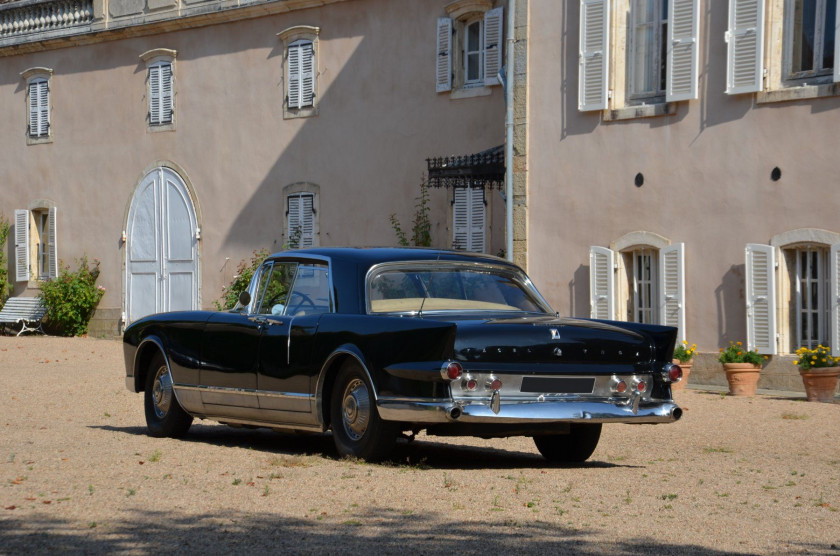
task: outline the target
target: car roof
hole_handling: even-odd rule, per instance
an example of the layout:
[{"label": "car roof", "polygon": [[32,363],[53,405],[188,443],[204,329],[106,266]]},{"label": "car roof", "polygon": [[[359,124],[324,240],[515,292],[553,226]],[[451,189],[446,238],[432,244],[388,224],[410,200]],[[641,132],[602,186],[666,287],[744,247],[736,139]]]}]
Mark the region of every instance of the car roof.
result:
[{"label": "car roof", "polygon": [[470,262],[516,266],[504,259],[490,255],[461,251],[425,248],[363,247],[324,247],[322,248],[312,248],[283,251],[272,254],[270,258],[281,257],[302,257],[307,255],[330,259],[335,262],[352,263],[372,266],[380,263],[415,260],[419,261],[438,260]]}]

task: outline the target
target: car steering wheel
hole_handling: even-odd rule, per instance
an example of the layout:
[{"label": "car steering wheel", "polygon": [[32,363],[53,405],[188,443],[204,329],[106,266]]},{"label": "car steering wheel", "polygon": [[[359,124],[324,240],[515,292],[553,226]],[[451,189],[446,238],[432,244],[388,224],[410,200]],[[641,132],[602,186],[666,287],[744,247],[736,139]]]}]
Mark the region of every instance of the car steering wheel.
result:
[{"label": "car steering wheel", "polygon": [[[304,305],[309,305],[312,309],[316,309],[316,305],[309,295],[299,291],[293,291],[290,295],[287,304],[287,309],[286,314],[289,315],[289,314],[293,315],[299,311]],[[292,303],[292,299],[296,296],[298,296],[302,299],[296,303]]]}]

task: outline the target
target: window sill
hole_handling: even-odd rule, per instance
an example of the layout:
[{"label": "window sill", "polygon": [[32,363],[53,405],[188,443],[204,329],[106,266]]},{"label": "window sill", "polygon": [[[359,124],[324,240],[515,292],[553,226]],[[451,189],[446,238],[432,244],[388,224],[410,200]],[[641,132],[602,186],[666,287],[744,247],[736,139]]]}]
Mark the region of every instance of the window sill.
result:
[{"label": "window sill", "polygon": [[148,129],[150,133],[160,132],[175,131],[175,126],[174,121],[173,123],[158,125],[148,125]]},{"label": "window sill", "polygon": [[318,107],[314,105],[302,108],[289,108],[284,105],[283,118],[288,119],[305,118],[310,117],[317,116],[319,112]]},{"label": "window sill", "polygon": [[474,87],[466,87],[453,89],[450,94],[450,99],[454,100],[461,99],[488,96],[492,94],[492,89],[485,86],[476,86]]},{"label": "window sill", "polygon": [[827,97],[840,96],[840,83],[826,83],[828,84],[805,85],[796,86],[756,93],[756,100],[757,104],[763,104],[789,101],[813,99]]},{"label": "window sill", "polygon": [[50,135],[43,137],[32,137],[27,135],[27,145],[31,145],[48,144],[53,142],[52,136]]},{"label": "window sill", "polygon": [[677,103],[674,102],[628,106],[612,110],[608,110],[604,112],[604,121],[616,121],[673,115],[677,112]]}]

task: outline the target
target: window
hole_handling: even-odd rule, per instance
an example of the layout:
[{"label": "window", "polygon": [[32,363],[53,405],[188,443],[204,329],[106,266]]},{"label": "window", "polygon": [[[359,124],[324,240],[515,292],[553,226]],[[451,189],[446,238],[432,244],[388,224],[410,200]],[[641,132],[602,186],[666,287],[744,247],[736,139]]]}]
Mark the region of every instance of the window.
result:
[{"label": "window", "polygon": [[633,0],[631,12],[632,32],[630,43],[630,62],[629,82],[630,96],[635,99],[662,96],[664,101],[666,77],[668,4],[667,0]]},{"label": "window", "polygon": [[57,277],[58,273],[57,242],[57,211],[56,207],[43,206],[39,203],[30,209],[21,209],[15,210],[15,253],[16,281],[44,280]]},{"label": "window", "polygon": [[699,0],[580,0],[579,111],[611,110],[606,119],[619,119],[674,113],[675,108],[660,105],[697,98]]},{"label": "window", "polygon": [[147,63],[147,82],[148,110],[147,119],[150,129],[162,129],[171,130],[174,123],[174,61],[177,51],[165,49],[155,49],[145,53],[140,57]]},{"label": "window", "polygon": [[50,142],[51,130],[50,118],[51,114],[50,81],[52,70],[47,68],[32,68],[24,71],[21,75],[26,81],[27,125],[27,144],[34,144]]},{"label": "window", "polygon": [[437,24],[437,33],[436,88],[438,92],[496,85],[500,84],[497,75],[502,67],[502,52],[504,47],[502,34],[503,16],[503,8],[490,9],[493,4],[488,0],[469,1],[461,0],[447,5],[447,11],[450,17],[439,18]]},{"label": "window", "polygon": [[318,42],[319,28],[311,26],[296,26],[285,30],[277,35],[284,42],[284,77],[285,87],[283,104],[284,110],[284,118],[306,117],[317,114]]},{"label": "window", "polygon": [[483,188],[461,187],[454,188],[453,199],[453,248],[476,252],[485,252],[486,222],[485,192]]},{"label": "window", "polygon": [[758,102],[768,102],[836,95],[832,82],[840,82],[840,68],[835,62],[840,46],[835,39],[838,18],[836,0],[729,0],[729,28],[726,35],[728,46],[728,63],[727,94],[759,92]]},{"label": "window", "polygon": [[611,248],[596,246],[590,247],[590,301],[592,318],[611,320],[623,320],[648,324],[659,324],[678,327],[680,340],[685,339],[685,322],[684,243],[671,244],[666,238],[648,232],[633,232],[612,243]]},{"label": "window", "polygon": [[297,263],[274,263],[263,265],[262,270],[255,293],[254,312],[259,314],[272,315],[282,315],[286,307],[288,296],[297,268]]},{"label": "window", "polygon": [[792,353],[801,345],[812,349],[818,345],[830,346],[835,357],[840,355],[840,290],[837,283],[840,272],[840,234],[818,229],[799,229],[780,234],[771,239],[770,245],[750,244],[746,245],[746,298],[748,347],[765,354]]},{"label": "window", "polygon": [[292,248],[305,248],[314,246],[314,218],[315,214],[314,209],[314,194],[307,193],[291,194],[287,198],[287,222],[288,226],[287,231],[288,245]]}]

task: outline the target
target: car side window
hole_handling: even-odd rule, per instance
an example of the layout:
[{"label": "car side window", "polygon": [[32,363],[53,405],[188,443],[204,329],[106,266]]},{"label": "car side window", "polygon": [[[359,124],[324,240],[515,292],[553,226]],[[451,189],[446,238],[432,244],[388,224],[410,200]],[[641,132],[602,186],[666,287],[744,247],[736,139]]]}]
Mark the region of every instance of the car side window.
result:
[{"label": "car side window", "polygon": [[302,264],[299,268],[288,302],[285,315],[297,316],[327,313],[331,312],[331,303],[328,267],[324,265]]},{"label": "car side window", "polygon": [[[287,262],[275,262],[272,266],[270,273],[265,271],[261,281],[265,280],[265,287],[257,290],[258,292],[262,291],[262,295],[256,313],[266,315],[280,315],[284,314],[288,298],[288,293],[295,276],[297,267],[297,263]],[[267,280],[263,277],[267,275]]]}]

